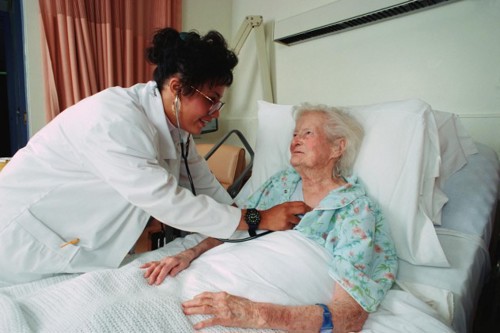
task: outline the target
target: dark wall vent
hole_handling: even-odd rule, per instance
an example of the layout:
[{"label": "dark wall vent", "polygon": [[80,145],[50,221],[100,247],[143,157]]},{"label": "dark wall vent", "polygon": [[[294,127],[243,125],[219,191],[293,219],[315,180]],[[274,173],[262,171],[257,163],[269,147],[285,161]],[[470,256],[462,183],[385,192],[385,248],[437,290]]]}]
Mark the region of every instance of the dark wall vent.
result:
[{"label": "dark wall vent", "polygon": [[413,0],[409,1],[385,0],[340,0],[299,15],[276,22],[275,29],[275,41],[286,45],[290,45],[328,35],[345,31],[390,19],[395,17],[404,15],[440,5],[453,2],[458,0]]}]

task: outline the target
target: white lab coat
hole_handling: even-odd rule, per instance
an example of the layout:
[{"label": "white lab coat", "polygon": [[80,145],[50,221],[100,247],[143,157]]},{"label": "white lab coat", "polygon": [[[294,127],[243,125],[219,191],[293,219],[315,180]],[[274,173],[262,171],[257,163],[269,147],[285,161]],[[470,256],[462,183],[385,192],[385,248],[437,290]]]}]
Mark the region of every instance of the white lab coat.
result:
[{"label": "white lab coat", "polygon": [[[163,109],[161,96],[153,81],[128,88],[113,87],[85,99],[61,113],[34,136],[25,148],[21,149],[0,173],[0,280],[9,283],[20,283],[60,273],[82,272],[118,266],[141,234],[150,216],[176,228],[222,238],[228,238],[238,226],[241,213],[239,209],[229,206],[231,198],[211,173],[205,160],[197,154],[194,142],[190,142],[189,165],[198,196],[194,197],[190,191],[177,185],[189,187],[184,167],[180,165],[180,155],[177,151],[178,132],[167,120]],[[80,242],[61,247],[64,243],[78,238]]]}]

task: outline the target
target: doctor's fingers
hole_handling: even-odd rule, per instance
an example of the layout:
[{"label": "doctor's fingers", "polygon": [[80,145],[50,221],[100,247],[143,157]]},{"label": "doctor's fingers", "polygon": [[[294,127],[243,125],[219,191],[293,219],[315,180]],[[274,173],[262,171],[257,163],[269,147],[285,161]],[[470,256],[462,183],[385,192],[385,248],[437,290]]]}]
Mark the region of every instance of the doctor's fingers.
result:
[{"label": "doctor's fingers", "polygon": [[295,201],[291,202],[288,202],[277,205],[267,210],[261,212],[262,221],[264,221],[261,226],[261,229],[276,230],[287,230],[292,228],[296,224],[300,222],[300,218],[299,216],[311,210],[312,209],[303,202],[299,201]]},{"label": "doctor's fingers", "polygon": [[301,201],[290,201],[292,202],[282,203],[285,207],[286,217],[286,221],[291,224],[292,229],[295,225],[299,223],[303,215],[308,212],[312,210],[311,209],[308,205]]},{"label": "doctor's fingers", "polygon": [[291,202],[286,202],[280,205],[284,205],[289,213],[296,215],[302,215],[312,210],[312,208],[302,201],[289,201]]}]

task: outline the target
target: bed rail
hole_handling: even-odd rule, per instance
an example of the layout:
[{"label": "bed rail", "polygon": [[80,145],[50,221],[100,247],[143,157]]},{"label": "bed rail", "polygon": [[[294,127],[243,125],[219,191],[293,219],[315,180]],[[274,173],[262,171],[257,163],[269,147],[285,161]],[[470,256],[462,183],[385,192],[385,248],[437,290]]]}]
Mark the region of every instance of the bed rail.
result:
[{"label": "bed rail", "polygon": [[[239,138],[250,157],[250,159],[248,163],[242,171],[234,181],[227,189],[228,192],[233,199],[236,196],[241,188],[249,177],[252,170],[254,156],[254,152],[250,145],[242,133],[238,130],[232,130],[223,137],[205,154],[204,158],[207,160],[228,140],[230,136],[234,134]],[[184,236],[185,232],[182,231],[161,223],[158,224],[156,232],[150,232],[149,237],[150,244],[149,245],[148,250],[154,250],[163,246],[177,237]]]},{"label": "bed rail", "polygon": [[250,160],[241,173],[228,188],[227,191],[233,199],[236,196],[246,180],[248,179],[252,169],[254,157],[254,152],[250,145],[242,133],[238,130],[232,130],[229,132],[217,142],[214,145],[206,154],[204,157],[207,160],[224,144],[231,135],[235,134],[240,140],[244,146],[250,156]]}]

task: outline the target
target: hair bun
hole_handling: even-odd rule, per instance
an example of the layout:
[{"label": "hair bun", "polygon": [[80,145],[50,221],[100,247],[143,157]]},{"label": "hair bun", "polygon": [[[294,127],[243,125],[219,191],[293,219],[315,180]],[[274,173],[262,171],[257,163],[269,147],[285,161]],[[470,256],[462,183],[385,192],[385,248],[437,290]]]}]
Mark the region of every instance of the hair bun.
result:
[{"label": "hair bun", "polygon": [[179,32],[172,28],[164,28],[155,33],[151,46],[146,50],[146,54],[148,61],[156,66],[153,73],[154,79],[157,83],[158,87],[162,87],[166,79],[177,73],[181,79],[181,84],[185,87],[196,86],[201,86],[205,84],[230,86],[233,80],[232,70],[236,65],[238,61],[236,56],[232,51],[228,49],[227,44],[223,36],[216,31],[209,31],[205,36],[201,36],[197,31]]},{"label": "hair bun", "polygon": [[159,30],[155,34],[151,46],[146,49],[146,54],[147,60],[153,64],[157,65],[162,62],[173,50],[179,44],[181,39],[179,32],[172,28],[167,28]]}]

